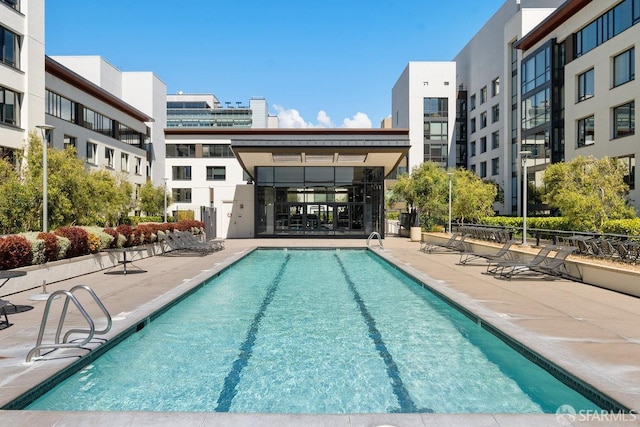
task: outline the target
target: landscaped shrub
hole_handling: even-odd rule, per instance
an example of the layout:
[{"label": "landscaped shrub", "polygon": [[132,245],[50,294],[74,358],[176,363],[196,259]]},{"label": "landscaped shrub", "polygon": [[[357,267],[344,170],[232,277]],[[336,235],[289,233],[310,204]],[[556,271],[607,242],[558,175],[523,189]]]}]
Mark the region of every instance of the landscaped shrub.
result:
[{"label": "landscaped shrub", "polygon": [[90,253],[96,253],[100,251],[101,249],[101,240],[99,236],[90,232],[87,232],[87,241]]},{"label": "landscaped shrub", "polygon": [[[90,226],[83,226],[82,228],[86,230],[90,235],[95,235],[99,239],[99,243],[97,244],[97,249],[93,249],[91,242],[90,243],[90,249],[92,253],[97,252],[103,249],[110,248],[113,240],[117,238],[117,233],[115,236],[108,233],[104,229],[100,227]],[[90,241],[92,238],[90,236]],[[93,246],[96,246],[94,243]]]},{"label": "landscaped shrub", "polygon": [[153,224],[140,224],[135,228],[135,233],[138,237],[138,244],[143,244],[152,243],[157,240],[157,227]]},{"label": "landscaped shrub", "polygon": [[134,240],[133,233],[134,229],[130,226],[125,224],[122,224],[116,227],[116,231],[120,234],[125,237],[124,243],[123,243],[122,247],[128,247],[132,245]]},{"label": "landscaped shrub", "polygon": [[[121,247],[123,243],[125,238],[120,234],[119,234],[117,230],[113,228],[106,228],[102,231],[106,234],[107,234],[112,237],[112,239],[108,247],[106,248],[114,248]],[[122,242],[119,241],[121,236],[122,236]]]},{"label": "landscaped shrub", "polygon": [[70,243],[69,249],[67,251],[66,256],[70,258],[78,256],[86,255],[90,253],[88,237],[87,231],[79,227],[72,227],[61,227],[55,230],[54,233],[69,239]]},{"label": "landscaped shrub", "polygon": [[47,262],[56,260],[59,254],[59,250],[58,237],[54,233],[50,233],[40,232],[36,237],[44,242],[44,257],[43,262]]},{"label": "landscaped shrub", "polygon": [[32,247],[28,240],[25,237],[17,235],[10,235],[5,237],[0,237],[0,269],[11,269],[20,267],[30,265],[33,259]]},{"label": "landscaped shrub", "polygon": [[204,232],[204,222],[195,220],[182,220],[175,224],[175,229],[182,231],[188,231],[194,234],[200,234]]},{"label": "landscaped shrub", "polygon": [[620,234],[632,236],[640,236],[640,218],[631,219],[609,220],[604,222],[602,229],[603,233]]}]

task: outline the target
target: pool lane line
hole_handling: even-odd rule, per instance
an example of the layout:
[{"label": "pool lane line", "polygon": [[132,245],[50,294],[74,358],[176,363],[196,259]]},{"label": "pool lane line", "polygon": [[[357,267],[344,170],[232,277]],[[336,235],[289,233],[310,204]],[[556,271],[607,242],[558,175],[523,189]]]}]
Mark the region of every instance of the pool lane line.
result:
[{"label": "pool lane line", "polygon": [[335,256],[356,302],[368,328],[369,336],[373,341],[380,356],[383,360],[386,366],[387,374],[391,381],[393,392],[396,396],[401,409],[397,412],[405,413],[428,412],[434,412],[429,408],[424,408],[418,409],[415,403],[412,399],[402,380],[396,363],[388,350],[380,332],[376,326],[375,320],[367,308],[363,300],[350,277],[340,258],[335,253]]},{"label": "pool lane line", "polygon": [[223,388],[218,398],[217,403],[216,412],[229,412],[233,400],[237,392],[236,388],[240,380],[240,376],[242,371],[247,365],[252,353],[253,347],[256,341],[259,324],[265,313],[267,308],[272,301],[283,276],[285,268],[290,260],[291,255],[287,254],[285,259],[267,292],[258,311],[255,316],[244,341],[240,347],[240,352],[238,357],[234,362],[231,370],[225,379]]}]

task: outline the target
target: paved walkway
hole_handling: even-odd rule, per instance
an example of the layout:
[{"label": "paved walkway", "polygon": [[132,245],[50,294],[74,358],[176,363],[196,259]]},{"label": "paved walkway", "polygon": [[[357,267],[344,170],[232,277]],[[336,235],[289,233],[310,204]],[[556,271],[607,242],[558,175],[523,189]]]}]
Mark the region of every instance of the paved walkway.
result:
[{"label": "paved walkway", "polygon": [[[426,254],[418,251],[419,244],[404,238],[390,237],[385,239],[383,255],[488,323],[524,344],[532,350],[621,404],[636,411],[640,410],[640,299],[565,280],[519,279],[504,281],[483,274],[484,266],[456,266],[459,256],[454,254]],[[320,246],[363,247],[365,240],[262,240],[228,240],[225,250],[206,256],[159,256],[138,261],[134,264],[147,271],[141,274],[115,275],[99,272],[49,285],[47,290],[69,289],[76,284],[87,284],[95,290],[114,317],[114,325],[107,338],[145,321],[151,313],[240,257],[255,246]],[[88,425],[97,426],[144,425],[252,425],[342,425],[346,426],[391,424],[396,426],[463,425],[504,426],[508,425],[559,426],[555,415],[452,414],[392,414],[324,415],[175,413],[127,413],[0,411],[0,425]],[[5,405],[77,359],[73,356],[87,351],[69,350],[53,359],[24,364],[25,357],[35,342],[45,303],[28,299],[37,291],[13,295],[8,299],[23,311],[9,315],[11,327],[0,330],[0,406]],[[635,416],[628,416],[623,420],[617,419],[617,425],[630,425]],[[596,418],[577,417],[578,421],[600,421]]]}]

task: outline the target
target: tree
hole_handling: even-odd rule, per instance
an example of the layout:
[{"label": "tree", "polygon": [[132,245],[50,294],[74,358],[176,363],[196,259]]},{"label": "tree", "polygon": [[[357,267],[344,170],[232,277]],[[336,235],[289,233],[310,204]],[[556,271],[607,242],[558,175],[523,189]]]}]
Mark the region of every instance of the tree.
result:
[{"label": "tree", "polygon": [[466,220],[476,222],[482,218],[494,215],[493,204],[496,198],[498,191],[497,187],[494,183],[488,182],[484,182],[476,175],[470,171],[465,169],[457,169],[453,177],[452,215],[463,223]]},{"label": "tree", "polygon": [[410,175],[405,174],[399,177],[398,181],[391,187],[392,193],[390,198],[391,202],[406,201],[410,209],[417,209],[423,224],[427,229],[438,223],[442,223],[447,213],[448,205],[448,177],[445,170],[436,163],[428,161],[413,169]]},{"label": "tree", "polygon": [[[164,213],[165,191],[164,186],[154,187],[151,181],[148,181],[140,187],[138,207],[142,213],[143,212],[150,216],[162,215]],[[167,194],[167,206],[171,203],[170,195]]]},{"label": "tree", "polygon": [[24,230],[27,219],[24,213],[32,203],[33,198],[29,197],[20,179],[19,175],[12,164],[7,159],[0,159],[0,234],[12,234]]},{"label": "tree", "polygon": [[133,209],[136,201],[132,199],[133,189],[131,185],[124,177],[116,175],[106,170],[99,170],[90,172],[88,179],[88,192],[91,196],[92,201],[87,217],[83,219],[83,223],[88,225],[93,224],[99,224],[107,226],[114,226],[120,223],[120,219]]},{"label": "tree", "polygon": [[557,208],[575,230],[594,231],[600,230],[604,222],[611,219],[625,219],[635,217],[635,210],[627,204],[628,185],[624,181],[624,176],[629,173],[626,167],[618,160],[607,157],[596,159],[592,156],[586,157],[580,156],[569,162],[553,164],[547,167],[543,176],[544,190],[543,201],[553,208]]}]

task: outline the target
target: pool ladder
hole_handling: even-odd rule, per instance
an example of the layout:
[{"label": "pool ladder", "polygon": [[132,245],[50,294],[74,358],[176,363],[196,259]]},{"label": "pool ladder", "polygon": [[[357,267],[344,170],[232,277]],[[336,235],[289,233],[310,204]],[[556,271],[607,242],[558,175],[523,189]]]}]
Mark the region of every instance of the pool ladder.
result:
[{"label": "pool ladder", "polygon": [[[107,310],[92,288],[86,285],[78,285],[68,290],[59,290],[51,293],[47,300],[42,320],[35,347],[30,350],[26,358],[27,363],[31,362],[34,357],[39,357],[42,349],[80,348],[92,341],[94,336],[106,334],[112,328],[112,318]],[[101,330],[96,330],[94,321],[74,294],[76,292],[82,290],[88,292],[107,319],[107,326]],[[52,302],[61,296],[65,296],[65,300],[62,309],[55,336],[54,342],[47,344],[42,343]],[[64,335],[62,339],[60,339],[69,305],[72,301],[80,313],[84,318],[88,325],[88,329],[80,328],[73,328],[68,330]],[[68,341],[69,337],[73,334],[86,334],[85,338],[78,341]]]},{"label": "pool ladder", "polygon": [[375,237],[376,237],[380,248],[381,248],[384,250],[380,233],[373,231],[368,237],[366,241],[367,247],[369,247],[371,239]]}]

